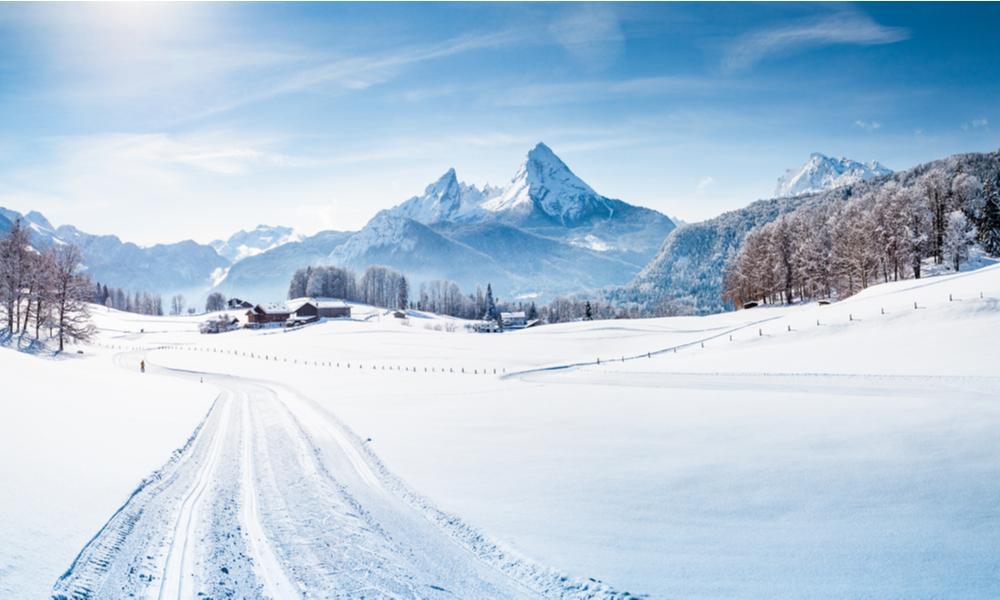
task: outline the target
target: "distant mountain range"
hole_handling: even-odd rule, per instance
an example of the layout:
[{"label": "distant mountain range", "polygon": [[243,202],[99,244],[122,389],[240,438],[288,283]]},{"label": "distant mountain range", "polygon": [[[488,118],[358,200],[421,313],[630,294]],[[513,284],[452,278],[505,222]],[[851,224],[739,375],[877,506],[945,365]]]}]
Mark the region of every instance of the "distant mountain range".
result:
[{"label": "distant mountain range", "polygon": [[204,245],[189,241],[145,247],[121,241],[117,236],[94,236],[70,226],[55,228],[40,214],[0,210],[0,234],[19,218],[31,228],[33,243],[40,248],[67,241],[81,246],[87,268],[93,278],[111,286],[201,297],[211,289],[256,301],[283,298],[293,271],[309,265],[340,265],[360,271],[373,264],[387,265],[409,275],[413,285],[432,279],[450,279],[468,292],[489,282],[505,298],[528,297],[546,301],[557,295],[601,290],[613,301],[648,303],[666,300],[683,302],[695,313],[722,309],[719,291],[725,257],[736,251],[748,230],[804,203],[851,196],[863,185],[897,176],[877,162],[866,163],[813,153],[801,168],[789,170],[779,181],[777,198],[761,201],[713,219],[676,228],[673,221],[662,213],[601,195],[575,174],[549,147],[541,143],[531,149],[507,185],[478,187],[461,181],[451,168],[419,194],[375,215],[359,232],[327,231],[304,237],[287,227],[262,225]]},{"label": "distant mountain range", "polygon": [[181,293],[193,296],[203,295],[212,284],[211,273],[227,268],[229,262],[210,247],[189,240],[171,244],[161,244],[145,247],[122,241],[115,235],[91,235],[67,224],[56,229],[41,213],[33,211],[24,215],[8,209],[0,208],[0,233],[7,232],[18,219],[29,229],[31,244],[40,251],[56,244],[72,243],[80,247],[86,270],[93,279],[111,287],[121,287],[128,290],[159,292],[165,294]]},{"label": "distant mountain range", "polygon": [[796,169],[789,169],[778,181],[774,197],[789,197],[817,193],[876,178],[889,175],[893,172],[876,161],[861,163],[848,158],[835,159],[820,153],[813,153],[803,165]]}]

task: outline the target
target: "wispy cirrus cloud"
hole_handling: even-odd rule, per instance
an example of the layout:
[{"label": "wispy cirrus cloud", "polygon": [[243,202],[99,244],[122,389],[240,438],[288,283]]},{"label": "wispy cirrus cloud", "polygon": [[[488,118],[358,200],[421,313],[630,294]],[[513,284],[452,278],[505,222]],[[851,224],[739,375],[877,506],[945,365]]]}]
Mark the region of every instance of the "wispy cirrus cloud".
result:
[{"label": "wispy cirrus cloud", "polygon": [[855,121],[855,126],[861,129],[868,131],[874,131],[879,129],[883,126],[879,121],[871,120],[862,120],[860,119]]},{"label": "wispy cirrus cloud", "polygon": [[728,47],[722,61],[722,69],[727,72],[746,70],[771,57],[807,49],[832,45],[875,45],[895,43],[910,38],[908,29],[881,25],[865,14],[854,12],[839,12],[834,14],[795,22],[790,24],[753,31],[738,38]]},{"label": "wispy cirrus cloud", "polygon": [[612,4],[586,3],[573,6],[553,21],[549,28],[552,38],[579,62],[590,68],[599,69],[606,68],[615,62],[623,53],[626,37],[621,26],[616,7]]}]

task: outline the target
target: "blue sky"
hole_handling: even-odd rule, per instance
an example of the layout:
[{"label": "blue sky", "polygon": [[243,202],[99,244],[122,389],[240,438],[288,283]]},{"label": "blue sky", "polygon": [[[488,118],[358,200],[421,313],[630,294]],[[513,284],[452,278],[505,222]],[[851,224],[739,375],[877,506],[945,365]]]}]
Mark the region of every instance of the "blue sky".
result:
[{"label": "blue sky", "polygon": [[189,238],[204,241],[261,223],[292,225],[308,233],[323,229],[358,229],[377,211],[413,196],[451,166],[468,183],[505,183],[530,147],[543,140],[599,192],[689,220],[703,219],[769,195],[783,170],[802,163],[813,150],[903,168],[955,152],[992,150],[1000,146],[999,4],[182,4],[0,4],[0,206],[44,212],[51,220],[145,244]]}]

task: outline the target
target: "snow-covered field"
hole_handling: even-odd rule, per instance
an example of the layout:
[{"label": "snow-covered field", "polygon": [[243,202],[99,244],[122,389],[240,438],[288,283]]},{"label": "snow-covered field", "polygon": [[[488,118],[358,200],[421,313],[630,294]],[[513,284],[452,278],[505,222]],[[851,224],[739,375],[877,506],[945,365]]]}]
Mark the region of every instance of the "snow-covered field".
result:
[{"label": "snow-covered field", "polygon": [[0,574],[0,598],[42,598],[48,594],[56,577],[65,570],[83,546],[145,477],[164,463],[173,451],[183,445],[208,410],[216,390],[166,377],[144,378],[114,366],[110,361],[73,355],[61,360],[43,359],[0,348],[0,368],[4,382],[0,397]]},{"label": "snow-covered field", "polygon": [[[34,486],[10,447],[0,468],[18,473],[32,496],[16,495],[27,518],[46,522],[49,536],[82,529],[75,550],[116,510],[131,489],[191,434],[215,393],[223,396],[181,463],[165,466],[163,478],[130,503],[162,518],[134,520],[130,543],[92,544],[60,590],[94,588],[188,592],[288,595],[289,587],[320,595],[325,588],[348,596],[360,592],[473,597],[631,593],[660,597],[997,597],[1000,585],[1000,381],[992,351],[1000,324],[1000,268],[878,286],[837,304],[769,307],[705,317],[573,323],[494,335],[471,334],[434,315],[413,315],[405,322],[360,306],[351,321],[330,321],[295,330],[240,331],[212,336],[196,334],[197,318],[148,318],[100,310],[95,315],[102,336],[83,358],[53,362],[0,351],[4,367],[29,364],[68,386],[76,369],[93,379],[80,381],[78,399],[106,407],[72,415],[75,427],[136,449],[127,456],[111,452],[99,463],[67,433],[16,447],[53,457],[37,466],[56,483]],[[103,517],[72,519],[46,503],[54,485],[86,488],[95,462],[126,485],[104,501]],[[69,566],[69,556],[3,560],[0,587],[32,580],[44,590]],[[154,434],[123,436],[103,410],[165,423]],[[130,579],[125,549],[152,557],[138,569],[156,575],[151,581]],[[114,405],[112,390],[146,390],[142,407]],[[241,588],[210,582],[206,574],[224,567]],[[32,535],[6,524],[0,533],[16,547]],[[124,372],[115,362],[134,371],[142,357],[154,368],[145,376]],[[124,532],[125,511],[109,523],[108,531]],[[5,395],[3,412],[25,409]],[[184,393],[190,400],[172,405],[159,401]],[[88,557],[113,566],[87,571]],[[32,497],[45,509],[36,514],[28,509]],[[65,475],[60,456],[77,469]],[[239,524],[246,535],[225,537]]]}]

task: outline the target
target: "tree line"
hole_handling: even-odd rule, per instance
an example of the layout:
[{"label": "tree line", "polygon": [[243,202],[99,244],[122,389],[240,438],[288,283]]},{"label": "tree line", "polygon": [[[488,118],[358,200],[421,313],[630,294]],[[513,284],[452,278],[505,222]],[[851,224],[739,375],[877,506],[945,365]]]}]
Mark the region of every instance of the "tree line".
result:
[{"label": "tree line", "polygon": [[848,201],[804,207],[750,231],[739,251],[726,262],[723,294],[727,302],[739,307],[751,302],[790,303],[799,300],[849,296],[875,283],[921,277],[925,260],[957,270],[969,257],[970,248],[977,242],[992,256],[1000,256],[1000,203],[996,181],[988,180],[984,186],[977,177],[963,172],[952,173],[936,166],[907,184],[893,180]]},{"label": "tree line", "polygon": [[433,280],[420,283],[416,290],[411,291],[409,278],[387,266],[369,266],[360,278],[351,270],[335,266],[313,266],[297,270],[291,278],[288,294],[288,298],[309,297],[333,297],[390,309],[403,310],[408,308],[470,320],[497,320],[502,312],[524,312],[527,320],[540,320],[551,323],[596,319],[636,318],[641,315],[636,307],[619,307],[607,302],[573,297],[560,297],[541,307],[531,300],[502,300],[494,295],[491,284],[476,287],[474,291],[465,293],[456,282],[448,280]]},{"label": "tree line", "polygon": [[6,336],[23,335],[33,336],[35,340],[41,340],[43,331],[48,338],[57,340],[59,351],[64,350],[65,341],[85,341],[93,335],[94,329],[91,323],[87,304],[91,299],[93,287],[88,277],[82,273],[81,252],[75,245],[57,244],[41,252],[31,247],[28,231],[17,220],[10,231],[0,239],[0,311],[3,315]]}]

